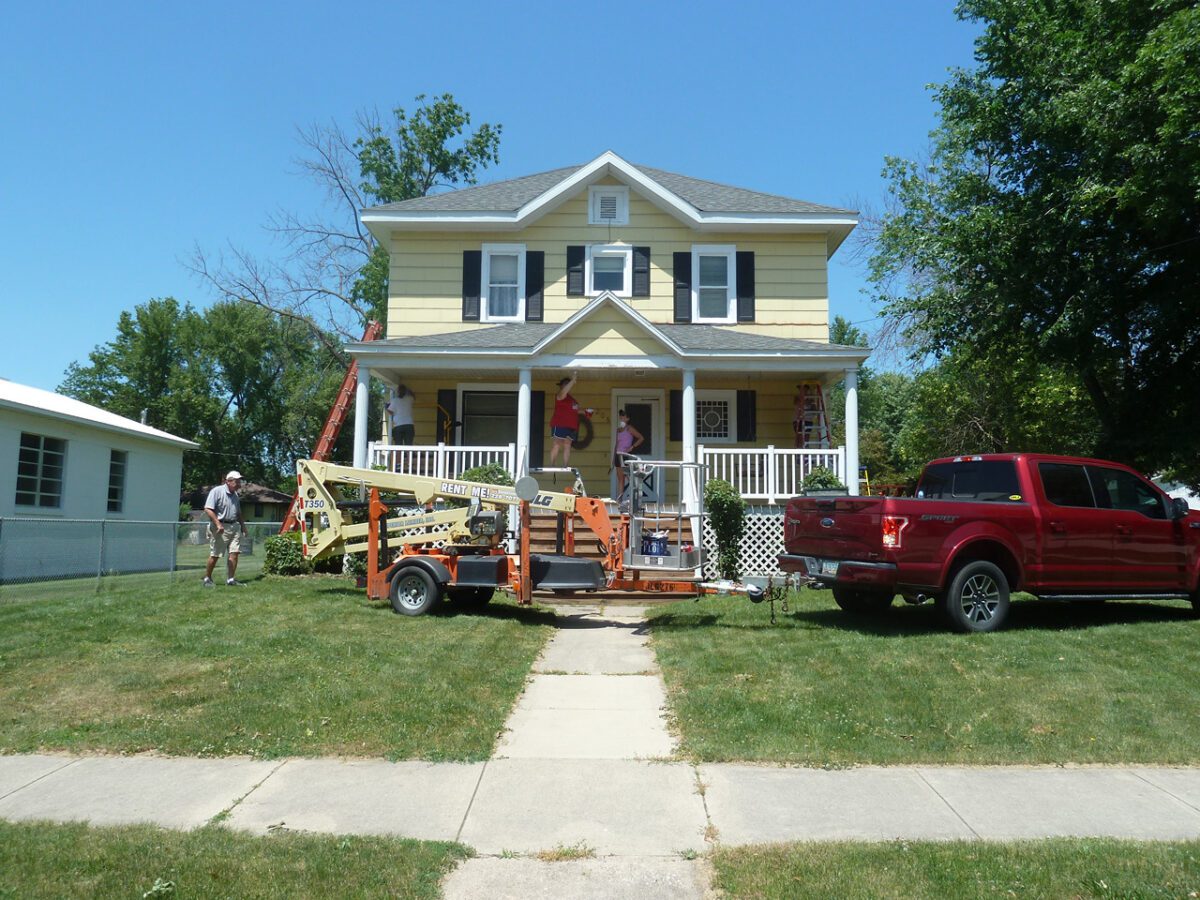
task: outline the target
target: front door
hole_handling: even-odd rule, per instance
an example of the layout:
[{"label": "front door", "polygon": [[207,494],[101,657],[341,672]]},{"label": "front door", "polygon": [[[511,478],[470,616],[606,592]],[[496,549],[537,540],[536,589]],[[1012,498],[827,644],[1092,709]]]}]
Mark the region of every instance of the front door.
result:
[{"label": "front door", "polygon": [[[630,423],[644,438],[644,443],[635,451],[635,455],[648,459],[662,460],[665,453],[663,414],[663,397],[653,392],[616,391],[614,395],[614,403],[612,412],[613,432],[610,436],[610,448],[615,447],[615,424],[618,420],[618,411],[623,408],[628,415]],[[663,485],[659,484],[660,476],[634,477],[633,483],[647,501],[657,501],[661,499]],[[615,497],[617,488],[615,468],[611,480],[611,496]]]}]

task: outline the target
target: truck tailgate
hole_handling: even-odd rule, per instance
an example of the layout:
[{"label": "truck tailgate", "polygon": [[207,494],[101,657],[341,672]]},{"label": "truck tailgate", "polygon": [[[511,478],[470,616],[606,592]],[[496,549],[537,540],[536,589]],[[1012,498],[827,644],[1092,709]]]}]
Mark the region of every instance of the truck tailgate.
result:
[{"label": "truck tailgate", "polygon": [[843,560],[876,560],[880,558],[882,543],[880,524],[884,498],[839,496],[835,497],[801,497],[790,500],[786,509],[784,537],[785,553]]}]

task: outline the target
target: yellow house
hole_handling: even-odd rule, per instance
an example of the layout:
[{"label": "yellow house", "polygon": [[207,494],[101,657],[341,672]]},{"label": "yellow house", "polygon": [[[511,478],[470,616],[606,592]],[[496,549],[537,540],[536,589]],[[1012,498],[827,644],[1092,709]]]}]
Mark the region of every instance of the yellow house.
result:
[{"label": "yellow house", "polygon": [[[815,464],[832,468],[857,493],[857,372],[868,350],[829,344],[828,261],[857,223],[852,211],[736,188],[629,163],[610,151],[583,165],[367,209],[361,221],[391,254],[386,339],[348,347],[359,363],[358,408],[364,410],[371,377],[414,393],[414,446],[369,441],[367,417],[356,415],[355,463],[452,476],[479,462],[500,461],[515,474],[550,465],[549,423],[560,378],[578,373],[572,396],[594,410],[570,456],[590,495],[615,496],[612,458],[618,409],[625,409],[646,442],[637,452],[644,458],[704,462],[711,477],[727,478],[752,502],[775,503],[797,492],[799,480]],[[810,385],[827,386],[846,381],[846,446],[830,447],[806,410],[821,403]],[[663,492],[667,484],[641,487]]]}]

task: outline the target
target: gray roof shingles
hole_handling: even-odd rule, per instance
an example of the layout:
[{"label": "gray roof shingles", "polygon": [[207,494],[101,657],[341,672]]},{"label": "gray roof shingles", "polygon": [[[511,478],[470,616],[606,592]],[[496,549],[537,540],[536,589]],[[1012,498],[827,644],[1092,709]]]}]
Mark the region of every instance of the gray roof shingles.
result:
[{"label": "gray roof shingles", "polygon": [[[703,213],[856,215],[853,211],[698,179],[646,166],[634,165],[637,169],[698,210]],[[511,213],[550,190],[579,170],[583,166],[571,166],[509,180],[372,207],[365,212],[470,212]]]},{"label": "gray roof shingles", "polygon": [[[513,323],[450,333],[388,339],[367,345],[377,352],[390,350],[416,352],[439,350],[527,352],[562,325],[545,323]],[[773,337],[768,335],[741,332],[709,325],[672,325],[654,326],[686,352],[785,352],[808,353],[816,351],[861,350],[864,348],[850,347],[811,340]]]}]

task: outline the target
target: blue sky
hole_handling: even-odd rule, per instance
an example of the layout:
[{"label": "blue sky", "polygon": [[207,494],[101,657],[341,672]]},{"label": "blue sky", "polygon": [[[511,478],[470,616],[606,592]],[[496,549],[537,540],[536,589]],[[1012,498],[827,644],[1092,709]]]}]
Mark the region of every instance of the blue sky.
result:
[{"label": "blue sky", "polygon": [[[428,4],[363,2],[346,6],[267,0],[255,4],[57,3],[8,5],[0,40],[0,322],[8,336],[0,377],[53,390],[69,365],[114,336],[118,314],[153,297],[172,296],[203,307],[214,299],[182,263],[196,246],[218,251],[227,241],[263,255],[274,251],[262,224],[274,209],[313,210],[321,203],[318,190],[295,174],[296,126],[335,121],[350,126],[358,109],[412,108],[415,95],[452,92],[477,121],[502,122],[501,162],[483,177],[493,181],[586,161],[608,148],[631,161],[703,178],[837,206],[878,203],[885,189],[880,172],[885,154],[922,154],[936,114],[926,85],[944,80],[948,67],[971,65],[974,27],[954,19],[951,2],[807,2],[567,4],[542,2]],[[831,309],[869,328],[876,312],[862,294],[863,274],[844,248],[831,263]]]}]

